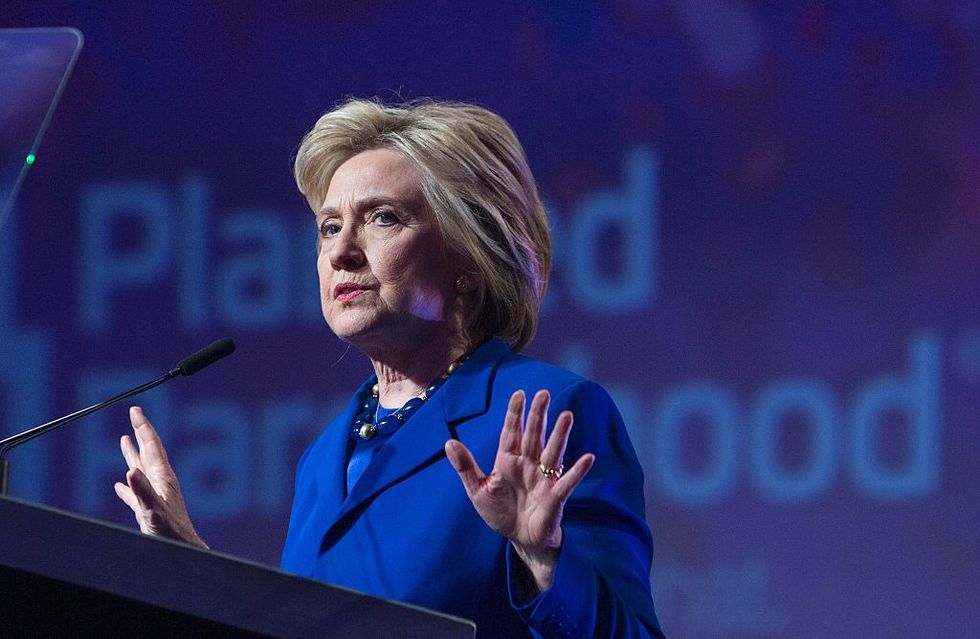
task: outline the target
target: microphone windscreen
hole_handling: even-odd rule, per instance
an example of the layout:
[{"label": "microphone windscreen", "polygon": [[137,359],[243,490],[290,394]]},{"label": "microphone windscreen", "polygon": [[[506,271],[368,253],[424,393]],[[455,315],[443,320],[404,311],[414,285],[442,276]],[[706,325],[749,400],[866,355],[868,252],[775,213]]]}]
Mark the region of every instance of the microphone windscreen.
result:
[{"label": "microphone windscreen", "polygon": [[229,338],[222,338],[180,361],[176,367],[182,375],[189,376],[235,351],[235,347],[233,340]]}]

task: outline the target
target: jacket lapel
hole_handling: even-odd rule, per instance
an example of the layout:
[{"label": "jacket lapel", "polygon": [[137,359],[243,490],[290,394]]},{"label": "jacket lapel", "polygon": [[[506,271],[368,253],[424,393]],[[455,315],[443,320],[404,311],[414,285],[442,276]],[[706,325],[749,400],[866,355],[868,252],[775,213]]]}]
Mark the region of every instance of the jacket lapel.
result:
[{"label": "jacket lapel", "polygon": [[[417,413],[386,442],[376,454],[343,503],[321,540],[321,550],[328,548],[355,519],[351,515],[360,512],[376,495],[444,456],[444,444],[453,434],[453,427],[461,427],[466,419],[486,412],[489,406],[491,384],[501,359],[510,352],[506,344],[497,339],[492,339],[477,349],[473,354],[446,382],[433,398],[420,408]],[[353,423],[354,411],[348,410],[349,414],[349,423]],[[343,467],[342,482],[347,471]],[[342,465],[345,456],[340,456]]]},{"label": "jacket lapel", "polygon": [[[346,452],[349,444],[350,430],[356,415],[361,406],[361,400],[375,380],[373,376],[359,387],[341,415],[332,421],[324,431],[323,449],[326,453],[317,456],[321,463],[315,470],[316,478],[318,507],[325,513],[335,513],[345,500],[346,484]],[[328,525],[335,520],[331,518],[327,523]]]}]

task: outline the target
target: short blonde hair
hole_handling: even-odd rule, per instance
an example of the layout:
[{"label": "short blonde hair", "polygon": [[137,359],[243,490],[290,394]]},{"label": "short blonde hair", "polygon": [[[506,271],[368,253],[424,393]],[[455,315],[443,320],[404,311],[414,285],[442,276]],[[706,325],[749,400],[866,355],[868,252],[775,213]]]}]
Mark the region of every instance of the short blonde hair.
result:
[{"label": "short blonde hair", "polygon": [[322,116],[303,139],[295,159],[294,172],[298,188],[315,212],[322,205],[334,172],[344,162],[363,151],[379,148],[395,149],[413,161],[423,175],[422,190],[460,270],[479,282],[470,307],[468,331],[477,328],[486,334],[500,336],[516,350],[522,349],[535,335],[540,306],[547,287],[551,263],[552,247],[546,215],[524,152],[512,128],[498,115],[481,107],[464,103],[424,100],[389,106],[373,100],[350,99]]}]

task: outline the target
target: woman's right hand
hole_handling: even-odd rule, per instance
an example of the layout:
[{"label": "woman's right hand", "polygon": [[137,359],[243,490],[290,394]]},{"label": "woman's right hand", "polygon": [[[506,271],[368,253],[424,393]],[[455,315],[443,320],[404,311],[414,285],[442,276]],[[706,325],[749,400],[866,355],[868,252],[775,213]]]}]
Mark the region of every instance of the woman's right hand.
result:
[{"label": "woman's right hand", "polygon": [[126,483],[117,482],[114,486],[117,496],[133,510],[138,524],[143,533],[171,538],[203,548],[208,548],[195,531],[188,515],[176,476],[168,460],[166,452],[158,435],[139,407],[133,406],[130,410],[130,417],[139,447],[138,451],[128,434],[121,437],[120,446],[129,469],[126,475]]}]

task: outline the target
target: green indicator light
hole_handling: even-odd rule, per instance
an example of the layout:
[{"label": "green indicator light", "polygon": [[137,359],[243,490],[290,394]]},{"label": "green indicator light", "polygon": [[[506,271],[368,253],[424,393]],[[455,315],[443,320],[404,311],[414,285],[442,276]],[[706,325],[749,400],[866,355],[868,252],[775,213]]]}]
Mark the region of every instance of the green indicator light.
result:
[{"label": "green indicator light", "polygon": [[36,157],[33,153],[30,153],[26,158],[26,164],[29,165],[33,165],[35,161]]}]

